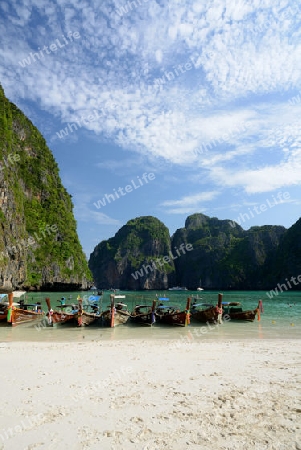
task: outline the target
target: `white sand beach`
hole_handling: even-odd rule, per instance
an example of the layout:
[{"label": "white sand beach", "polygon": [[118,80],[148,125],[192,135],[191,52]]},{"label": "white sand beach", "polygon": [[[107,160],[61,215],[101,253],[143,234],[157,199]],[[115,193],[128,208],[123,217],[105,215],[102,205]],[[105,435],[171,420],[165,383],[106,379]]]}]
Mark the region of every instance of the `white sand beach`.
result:
[{"label": "white sand beach", "polygon": [[0,449],[9,450],[78,450],[85,449],[124,450],[199,449],[278,450],[301,449],[300,427],[301,423],[300,387],[301,361],[300,340],[278,340],[211,342],[193,342],[184,344],[160,340],[84,341],[77,343],[14,342],[0,344],[1,376]]}]

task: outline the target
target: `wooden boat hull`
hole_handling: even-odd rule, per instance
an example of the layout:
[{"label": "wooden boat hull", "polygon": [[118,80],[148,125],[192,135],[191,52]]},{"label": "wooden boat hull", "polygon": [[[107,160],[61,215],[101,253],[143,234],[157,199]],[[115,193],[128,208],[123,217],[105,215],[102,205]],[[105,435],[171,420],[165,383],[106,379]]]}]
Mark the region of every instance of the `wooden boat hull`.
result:
[{"label": "wooden boat hull", "polygon": [[193,311],[193,308],[191,311],[191,320],[194,321],[205,323],[209,322],[210,323],[217,322],[218,318],[218,314],[217,310],[215,306],[213,306],[207,309]]},{"label": "wooden boat hull", "polygon": [[150,312],[149,313],[139,314],[131,314],[130,318],[132,322],[138,325],[145,325],[152,326],[156,321],[154,317],[154,313]]},{"label": "wooden boat hull", "polygon": [[5,322],[7,321],[7,317],[8,309],[6,305],[1,305],[0,308],[0,322]]},{"label": "wooden boat hull", "polygon": [[249,321],[254,321],[256,317],[257,314],[257,310],[249,310],[245,311],[224,313],[227,314],[230,318],[230,320]]},{"label": "wooden boat hull", "polygon": [[239,321],[254,321],[256,317],[257,314],[258,316],[258,320],[260,320],[260,312],[263,312],[262,300],[259,300],[258,307],[253,310],[243,310],[243,308],[240,302],[234,301],[236,302],[225,302],[221,305],[223,305],[223,317],[227,316],[228,320]]},{"label": "wooden boat hull", "polygon": [[80,325],[78,321],[79,319],[80,317],[81,319],[81,325],[83,325],[87,326],[94,322],[98,321],[101,317],[101,314],[96,314],[83,311],[81,315],[77,315],[77,321],[79,325]]},{"label": "wooden boat hull", "polygon": [[51,315],[52,324],[63,323],[61,324],[69,322],[67,323],[77,322],[77,314],[71,314],[57,311],[53,311],[53,312]]},{"label": "wooden boat hull", "polygon": [[[130,313],[127,311],[120,311],[116,310],[114,314],[114,326],[116,326],[124,324],[128,321],[130,317]],[[112,317],[111,310],[107,310],[102,313],[103,325],[111,327],[111,321]]]},{"label": "wooden boat hull", "polygon": [[21,324],[28,323],[36,321],[41,321],[45,316],[45,314],[41,312],[37,312],[33,311],[20,309],[15,307],[12,311],[11,318],[11,322],[9,322],[12,326],[16,326]]},{"label": "wooden boat hull", "polygon": [[180,311],[182,312],[178,312],[162,314],[156,313],[156,317],[159,323],[170,325],[185,326],[187,325],[187,315],[185,311]]},{"label": "wooden boat hull", "polygon": [[140,304],[135,306],[134,310],[132,312],[130,317],[131,321],[132,322],[138,325],[144,325],[151,326],[155,324],[156,322],[156,317],[155,313],[156,305],[157,300],[153,300],[152,306]]}]

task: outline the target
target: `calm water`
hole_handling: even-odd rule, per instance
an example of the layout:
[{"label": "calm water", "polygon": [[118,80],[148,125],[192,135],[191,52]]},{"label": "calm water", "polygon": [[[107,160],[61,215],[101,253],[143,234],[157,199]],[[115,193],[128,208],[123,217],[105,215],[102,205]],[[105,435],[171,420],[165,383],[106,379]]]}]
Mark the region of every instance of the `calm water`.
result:
[{"label": "calm water", "polygon": [[[92,341],[130,339],[150,339],[175,340],[177,344],[193,341],[200,341],[213,340],[224,341],[236,339],[292,339],[301,338],[301,292],[285,292],[271,299],[266,295],[266,291],[225,291],[223,295],[223,301],[238,301],[242,303],[243,309],[255,309],[260,298],[263,302],[264,310],[260,322],[256,319],[253,323],[243,322],[228,322],[218,326],[199,324],[192,324],[185,328],[156,325],[152,327],[145,327],[128,324],[111,329],[95,325],[88,327],[78,328],[71,325],[57,325],[52,328],[43,328],[38,331],[34,324],[23,325],[13,328],[5,325],[0,325],[0,343],[15,341],[44,341],[53,342],[76,341],[81,342],[85,340]],[[131,311],[136,304],[151,303],[157,293],[159,297],[165,296],[170,299],[170,303],[178,305],[185,309],[187,296],[198,295],[201,302],[217,304],[218,291],[203,291],[199,292],[187,291],[146,291],[134,292],[126,291],[117,293],[126,295],[125,302]],[[45,297],[50,297],[53,310],[58,304],[57,300],[64,296],[68,303],[77,303],[77,296],[89,295],[93,292],[65,292],[60,293],[30,293],[26,295],[27,303],[41,301],[43,309],[47,311]],[[101,302],[102,310],[108,306],[111,292],[105,291]]]}]

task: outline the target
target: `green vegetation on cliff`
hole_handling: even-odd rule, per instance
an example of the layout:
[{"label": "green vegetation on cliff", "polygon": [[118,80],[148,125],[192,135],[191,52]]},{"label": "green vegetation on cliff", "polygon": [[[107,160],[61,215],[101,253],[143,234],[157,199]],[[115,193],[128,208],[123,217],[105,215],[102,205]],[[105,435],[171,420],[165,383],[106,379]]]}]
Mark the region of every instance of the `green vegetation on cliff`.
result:
[{"label": "green vegetation on cliff", "polygon": [[71,198],[61,183],[58,166],[42,135],[26,116],[13,104],[7,100],[0,85],[0,159],[1,163],[0,180],[0,190],[1,194],[0,203],[0,268],[1,272],[0,285],[5,286],[41,289],[86,287],[87,282],[91,282],[91,275],[77,235],[76,224],[73,214],[73,206]]},{"label": "green vegetation on cliff", "polygon": [[[141,289],[150,288],[150,284],[153,289],[163,289],[168,287],[169,280],[174,279],[174,265],[172,261],[166,263],[161,266],[156,268],[152,266],[144,271],[143,266],[151,265],[154,260],[165,257],[170,250],[170,241],[169,232],[165,225],[157,219],[151,216],[144,216],[128,221],[126,225],[119,230],[114,237],[100,243],[94,250],[90,257],[89,266],[92,272],[97,286],[101,288],[112,287],[126,289]],[[136,279],[132,274],[142,269],[142,275],[138,275]]]},{"label": "green vegetation on cliff", "polygon": [[[285,282],[286,277],[297,276],[301,275],[301,218],[296,223],[291,226],[284,235],[277,249],[274,259],[270,261],[268,269],[268,273],[276,274],[278,282]],[[300,282],[296,287],[297,289],[301,289]]]},{"label": "green vegetation on cliff", "polygon": [[195,214],[186,218],[185,228],[177,230],[172,239],[172,246],[177,245],[181,242],[193,244],[194,251],[182,257],[175,261],[178,284],[185,285],[195,288],[199,286],[201,280],[202,287],[209,289],[263,289],[269,286],[265,269],[273,258],[281,239],[285,232],[285,228],[280,226],[271,226],[253,227],[248,230],[243,230],[241,226],[237,224],[233,227],[233,222],[209,217],[202,214]]},{"label": "green vegetation on cliff", "polygon": [[[89,264],[98,287],[118,287],[130,289],[163,289],[172,285],[186,286],[190,289],[195,289],[200,286],[206,289],[271,289],[287,277],[296,276],[301,273],[301,219],[288,230],[281,226],[256,226],[246,230],[229,220],[220,220],[215,217],[211,218],[203,214],[194,214],[186,218],[185,227],[177,230],[170,239],[167,228],[158,219],[149,216],[131,220],[116,233],[115,237],[100,243],[91,255]],[[193,250],[180,255],[164,267],[165,278],[160,277],[158,271],[143,270],[137,280],[133,280],[132,273],[160,256],[168,255],[170,249],[180,248],[181,245],[191,244]],[[301,285],[295,285],[294,289],[301,289]]]}]

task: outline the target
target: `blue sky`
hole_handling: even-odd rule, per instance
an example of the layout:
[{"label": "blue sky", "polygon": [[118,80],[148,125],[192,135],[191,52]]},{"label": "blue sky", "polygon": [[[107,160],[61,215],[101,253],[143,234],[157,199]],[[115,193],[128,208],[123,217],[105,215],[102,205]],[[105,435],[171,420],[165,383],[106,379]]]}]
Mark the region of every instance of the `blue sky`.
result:
[{"label": "blue sky", "polygon": [[19,106],[43,134],[59,165],[63,183],[73,198],[79,234],[84,250],[88,255],[99,242],[114,235],[119,228],[132,218],[144,215],[157,216],[172,232],[183,226],[187,215],[199,212],[222,219],[238,220],[246,230],[254,225],[273,224],[290,226],[300,218],[301,190],[301,44],[300,33],[301,5],[289,0],[210,0],[172,1],[156,0],[116,1],[77,0],[73,1],[12,0],[0,3],[1,58],[0,79],[8,98]]}]

